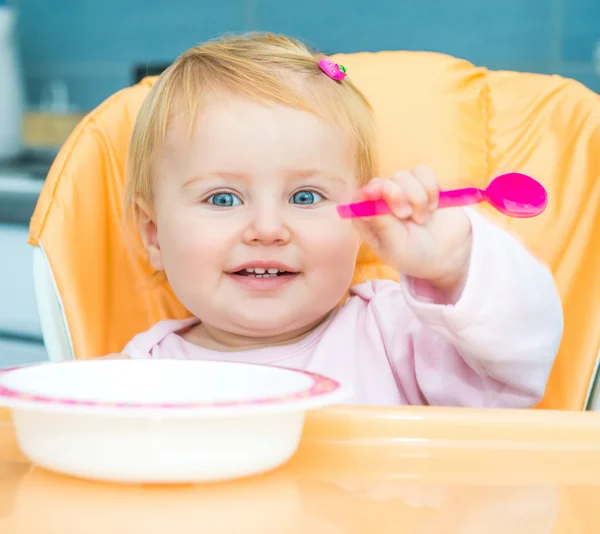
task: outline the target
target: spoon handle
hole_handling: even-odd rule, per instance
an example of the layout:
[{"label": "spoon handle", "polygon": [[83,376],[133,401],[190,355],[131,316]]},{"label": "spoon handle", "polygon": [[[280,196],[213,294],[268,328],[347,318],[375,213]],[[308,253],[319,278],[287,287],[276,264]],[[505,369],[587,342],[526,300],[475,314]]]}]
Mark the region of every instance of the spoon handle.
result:
[{"label": "spoon handle", "polygon": [[449,207],[458,207],[476,204],[486,199],[483,190],[475,188],[462,188],[464,189],[459,189],[444,191],[440,191],[439,198],[438,207],[442,208]]},{"label": "spoon handle", "polygon": [[341,218],[357,218],[391,214],[391,210],[386,202],[382,198],[374,201],[373,200],[363,201],[356,203],[339,205],[336,207],[337,211]]},{"label": "spoon handle", "polygon": [[[390,214],[391,210],[387,204],[383,199],[372,201],[364,201],[352,204],[338,205],[337,208],[338,214],[343,218],[369,217],[373,216]],[[440,192],[438,208],[465,206],[475,204],[484,200],[485,196],[482,190],[475,188],[467,188]]]}]

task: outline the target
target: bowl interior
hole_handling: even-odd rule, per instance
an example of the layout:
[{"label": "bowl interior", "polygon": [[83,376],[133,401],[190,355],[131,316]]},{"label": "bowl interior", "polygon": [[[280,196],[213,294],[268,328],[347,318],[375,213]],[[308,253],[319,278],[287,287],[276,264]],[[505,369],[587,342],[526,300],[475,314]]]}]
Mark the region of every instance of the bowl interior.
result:
[{"label": "bowl interior", "polygon": [[194,404],[239,403],[290,396],[311,390],[317,380],[308,373],[272,367],[224,362],[173,360],[92,360],[26,367],[0,375],[0,385],[21,394],[79,401],[91,401],[107,403],[123,403],[155,405],[168,404]]}]

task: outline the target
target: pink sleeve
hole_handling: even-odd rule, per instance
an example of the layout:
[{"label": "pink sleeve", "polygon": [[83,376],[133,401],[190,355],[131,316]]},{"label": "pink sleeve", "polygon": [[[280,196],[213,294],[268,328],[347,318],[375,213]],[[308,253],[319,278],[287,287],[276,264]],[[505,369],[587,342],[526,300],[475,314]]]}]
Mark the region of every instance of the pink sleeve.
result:
[{"label": "pink sleeve", "polygon": [[530,255],[516,240],[475,213],[470,211],[473,233],[473,249],[467,282],[458,303],[446,306],[431,287],[418,281],[403,279],[395,291],[390,289],[375,295],[372,304],[392,310],[404,298],[413,319],[407,330],[389,320],[398,314],[379,314],[381,334],[399,386],[412,404],[424,404],[481,407],[531,407],[542,397],[562,337],[563,325],[562,307],[550,272]]}]

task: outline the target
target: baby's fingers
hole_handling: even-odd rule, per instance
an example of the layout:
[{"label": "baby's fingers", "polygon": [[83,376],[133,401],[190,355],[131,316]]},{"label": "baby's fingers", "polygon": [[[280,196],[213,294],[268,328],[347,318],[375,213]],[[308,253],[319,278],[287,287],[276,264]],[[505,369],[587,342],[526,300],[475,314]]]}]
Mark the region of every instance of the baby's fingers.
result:
[{"label": "baby's fingers", "polygon": [[383,178],[374,178],[364,187],[359,191],[354,201],[356,202],[364,200],[376,200],[383,199],[389,206],[395,216],[402,219],[410,217],[412,213],[412,209],[406,196],[402,188],[397,184],[391,180]]},{"label": "baby's fingers", "polygon": [[397,189],[402,190],[402,197],[409,207],[410,212],[409,214],[415,222],[422,224],[426,223],[429,219],[431,201],[427,190],[422,182],[413,174],[409,172],[398,172],[393,175],[390,182],[396,185]]},{"label": "baby's fingers", "polygon": [[428,197],[430,211],[437,209],[439,198],[439,184],[434,172],[430,168],[423,166],[416,166],[413,170],[413,174],[419,181],[425,190]]},{"label": "baby's fingers", "polygon": [[385,200],[394,215],[401,219],[410,219],[419,224],[424,224],[428,222],[431,212],[436,209],[439,196],[438,184],[433,171],[425,167],[417,167],[411,172],[402,171],[394,174],[391,179],[377,178],[372,179],[359,193],[359,197],[354,201],[365,200],[376,200],[381,199]]},{"label": "baby's fingers", "polygon": [[353,201],[356,202],[367,200],[377,200],[383,197],[383,190],[386,180],[383,178],[372,178],[367,185],[359,189]]}]

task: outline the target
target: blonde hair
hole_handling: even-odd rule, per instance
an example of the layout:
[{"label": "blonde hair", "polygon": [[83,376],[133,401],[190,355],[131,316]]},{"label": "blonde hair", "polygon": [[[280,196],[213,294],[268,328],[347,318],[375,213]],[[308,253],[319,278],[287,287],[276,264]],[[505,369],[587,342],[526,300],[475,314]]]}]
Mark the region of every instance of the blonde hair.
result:
[{"label": "blonde hair", "polygon": [[334,81],[321,71],[318,61],[325,56],[312,51],[295,39],[268,33],[226,37],[199,45],[185,52],[157,79],[146,98],[137,117],[130,142],[127,163],[127,181],[125,195],[125,213],[135,214],[137,200],[142,200],[149,208],[153,207],[153,168],[156,157],[163,143],[169,123],[176,110],[190,113],[190,132],[202,102],[203,94],[221,89],[262,101],[269,101],[314,113],[338,124],[349,132],[356,143],[356,171],[359,184],[366,183],[374,174],[374,140],[371,109],[367,100],[348,78],[340,82]]}]

